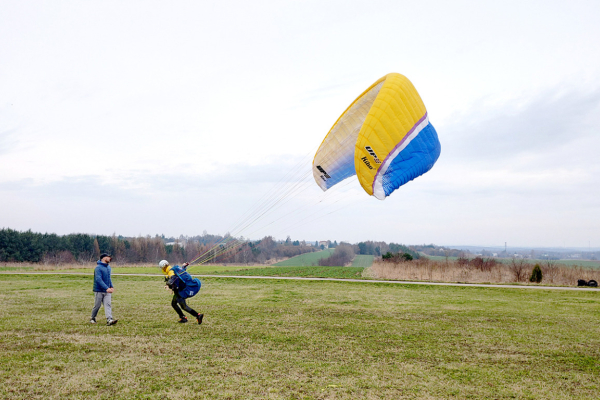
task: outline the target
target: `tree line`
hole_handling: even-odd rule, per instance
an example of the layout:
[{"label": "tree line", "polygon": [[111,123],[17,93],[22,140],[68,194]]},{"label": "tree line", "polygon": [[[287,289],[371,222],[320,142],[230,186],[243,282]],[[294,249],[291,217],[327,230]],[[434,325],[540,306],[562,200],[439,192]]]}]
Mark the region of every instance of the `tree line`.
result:
[{"label": "tree line", "polygon": [[[23,232],[5,228],[0,230],[0,262],[26,262],[54,264],[85,263],[96,261],[101,253],[111,253],[115,264],[137,263],[153,263],[165,258],[173,263],[180,263],[191,260],[208,251],[225,238],[224,236],[207,234],[191,237],[168,238],[162,235],[139,237],[132,237],[97,235],[80,233],[64,235],[59,235],[52,233],[37,233],[30,230]],[[260,240],[246,242],[234,250],[218,256],[210,262],[215,263],[266,263],[274,259],[286,258],[319,250],[311,245],[293,244],[289,241],[277,242],[270,235]]]},{"label": "tree line", "polygon": [[408,254],[415,259],[419,259],[419,253],[413,246],[409,247],[405,245],[395,243],[391,243],[370,241],[360,242],[357,245],[353,246],[356,254],[365,255],[373,255],[377,257],[385,255],[389,253],[396,254]]},{"label": "tree line", "polygon": [[[97,260],[102,252],[113,254],[113,263],[118,264],[141,263],[153,263],[166,259],[173,263],[180,263],[191,260],[217,246],[214,254],[220,254],[218,244],[229,236],[212,235],[205,232],[201,235],[194,236],[166,237],[162,235],[139,237],[110,236],[79,233],[60,235],[52,233],[37,233],[30,230],[23,232],[7,228],[0,229],[0,262],[27,262],[53,264],[88,263]],[[243,243],[234,250],[219,255],[210,261],[211,263],[264,264],[309,252],[318,251],[325,247],[318,242],[309,243],[288,238],[284,241],[278,241],[269,235],[259,240],[252,241],[240,239]],[[419,257],[418,253],[412,249],[400,244],[369,241],[353,244],[332,242],[328,241],[328,247],[337,249],[332,258],[324,263],[342,265],[352,259],[354,254],[365,254],[379,256],[389,253],[409,253],[415,258]]]}]

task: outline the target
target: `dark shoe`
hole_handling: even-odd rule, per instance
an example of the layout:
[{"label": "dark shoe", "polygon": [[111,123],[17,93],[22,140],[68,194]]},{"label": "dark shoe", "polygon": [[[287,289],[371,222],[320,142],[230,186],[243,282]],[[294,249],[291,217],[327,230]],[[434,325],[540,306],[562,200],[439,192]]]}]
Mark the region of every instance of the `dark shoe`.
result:
[{"label": "dark shoe", "polygon": [[89,323],[94,324],[98,323],[97,322],[95,318],[91,318],[89,322]]},{"label": "dark shoe", "polygon": [[202,324],[203,316],[205,315],[201,314],[198,314],[197,318],[198,324]]},{"label": "dark shoe", "polygon": [[111,326],[116,324],[119,321],[115,319],[116,320],[111,319],[107,321],[107,326]]},{"label": "dark shoe", "polygon": [[189,320],[185,317],[183,317],[177,322],[182,323],[187,323],[188,321]]}]

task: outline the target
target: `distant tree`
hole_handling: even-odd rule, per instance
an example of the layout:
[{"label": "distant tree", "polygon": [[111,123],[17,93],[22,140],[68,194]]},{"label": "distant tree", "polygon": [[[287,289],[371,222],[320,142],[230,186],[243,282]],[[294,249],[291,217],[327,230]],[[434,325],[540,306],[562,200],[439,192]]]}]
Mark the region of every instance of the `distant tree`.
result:
[{"label": "distant tree", "polygon": [[530,282],[540,283],[542,280],[543,276],[541,268],[539,264],[535,264],[535,265],[532,271],[531,275],[529,279]]},{"label": "distant tree", "polygon": [[513,258],[509,264],[509,268],[513,275],[515,281],[518,282],[525,281],[526,277],[526,272],[528,264],[524,259],[519,259]]},{"label": "distant tree", "polygon": [[97,238],[98,237],[94,238],[93,247],[94,245],[94,254],[95,258],[99,258],[100,254],[101,254],[100,252],[99,243]]},{"label": "distant tree", "polygon": [[[467,259],[467,264],[479,270],[488,272],[492,270],[498,263],[495,258],[489,258],[485,259],[480,256],[478,256],[470,260]],[[458,258],[462,261],[466,258]]]},{"label": "distant tree", "polygon": [[398,252],[400,253],[394,253],[388,252],[381,256],[383,261],[396,263],[403,262],[412,261],[413,259],[412,255],[408,253]]},{"label": "distant tree", "polygon": [[335,250],[331,256],[319,260],[319,266],[343,266],[347,264],[352,260],[354,256],[354,252],[351,246],[345,245],[339,245]]},{"label": "distant tree", "polygon": [[554,260],[546,260],[542,263],[541,268],[543,273],[543,277],[545,278],[547,282],[553,283],[555,278],[558,276],[559,272],[559,268],[556,261]]},{"label": "distant tree", "polygon": [[0,232],[0,261],[23,261],[21,254],[22,243],[21,242],[21,236],[19,232],[11,229],[2,229]]},{"label": "distant tree", "polygon": [[457,258],[457,263],[461,266],[468,266],[470,261],[469,260],[469,259],[463,256]]},{"label": "distant tree", "polygon": [[22,233],[21,236],[21,256],[24,261],[34,262],[38,262],[42,260],[44,253],[44,249],[43,244],[41,238],[42,235],[38,233],[34,233],[29,230]]},{"label": "distant tree", "polygon": [[399,251],[403,250],[401,251],[406,250],[402,247],[406,247],[395,243],[391,243],[390,242],[389,247],[391,251],[391,252],[396,253],[401,252]]},{"label": "distant tree", "polygon": [[359,242],[358,244],[359,250],[359,254],[362,255],[366,255],[368,250],[367,247],[366,243],[362,242]]},{"label": "distant tree", "polygon": [[94,247],[94,240],[91,235],[79,233],[80,234],[71,234],[66,236],[66,240],[67,248],[74,256],[78,261],[89,261],[93,259]]}]

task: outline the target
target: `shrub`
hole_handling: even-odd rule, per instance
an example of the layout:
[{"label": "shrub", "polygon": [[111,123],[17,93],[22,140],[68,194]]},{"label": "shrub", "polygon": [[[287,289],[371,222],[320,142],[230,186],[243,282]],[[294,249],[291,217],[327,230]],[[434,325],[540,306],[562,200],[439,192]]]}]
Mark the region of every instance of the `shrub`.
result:
[{"label": "shrub", "polygon": [[469,263],[467,264],[483,272],[484,271],[490,271],[497,265],[497,261],[495,259],[491,258],[489,258],[485,259],[479,256],[467,262]]},{"label": "shrub", "polygon": [[350,245],[341,244],[336,247],[334,252],[331,256],[327,258],[323,258],[319,260],[319,266],[343,266],[349,263],[354,258],[354,253]]},{"label": "shrub", "polygon": [[532,282],[540,283],[542,280],[543,274],[542,276],[542,271],[539,264],[535,264],[535,265],[530,276],[529,281]]},{"label": "shrub", "polygon": [[385,253],[387,254],[382,255],[382,260],[386,262],[398,263],[401,262],[411,261],[414,259],[412,255],[408,253],[404,253],[402,252],[395,254],[394,254],[390,252]]},{"label": "shrub", "polygon": [[462,267],[469,265],[469,259],[461,256],[462,257],[458,257],[457,262],[458,265]]},{"label": "shrub", "polygon": [[547,282],[554,283],[554,281],[559,275],[559,271],[560,269],[555,260],[547,260],[542,263],[541,267],[543,275]]},{"label": "shrub", "polygon": [[526,277],[526,269],[528,264],[525,260],[513,258],[509,265],[509,269],[513,275],[514,281],[517,282],[525,281]]}]

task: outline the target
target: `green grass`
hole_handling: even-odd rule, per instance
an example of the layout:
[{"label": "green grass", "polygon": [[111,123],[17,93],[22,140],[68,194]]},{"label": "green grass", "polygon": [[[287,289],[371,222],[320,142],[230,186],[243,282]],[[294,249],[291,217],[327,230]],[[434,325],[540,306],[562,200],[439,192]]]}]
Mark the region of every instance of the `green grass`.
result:
[{"label": "green grass", "polygon": [[594,399],[598,397],[600,368],[600,294],[593,292],[451,287],[372,283],[204,278],[202,292],[188,303],[205,314],[205,324],[177,324],[168,293],[159,277],[115,276],[114,316],[121,321],[113,327],[87,324],[93,300],[91,276],[69,275],[0,275],[0,398],[5,399],[474,399]]},{"label": "green grass", "polygon": [[358,267],[367,268],[371,266],[375,257],[372,255],[356,255],[352,263],[352,267]]},{"label": "green grass", "polygon": [[328,258],[336,249],[326,249],[318,252],[306,253],[272,265],[277,266],[293,266],[297,267],[318,265],[319,260],[323,258]]}]

